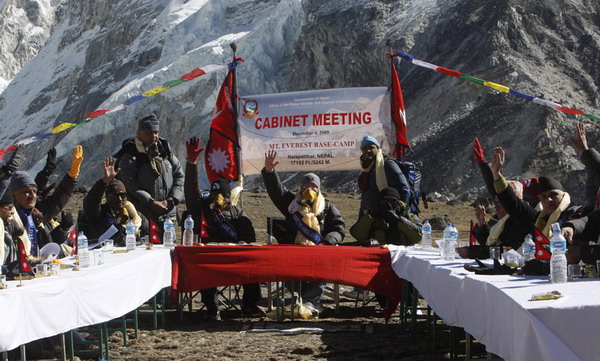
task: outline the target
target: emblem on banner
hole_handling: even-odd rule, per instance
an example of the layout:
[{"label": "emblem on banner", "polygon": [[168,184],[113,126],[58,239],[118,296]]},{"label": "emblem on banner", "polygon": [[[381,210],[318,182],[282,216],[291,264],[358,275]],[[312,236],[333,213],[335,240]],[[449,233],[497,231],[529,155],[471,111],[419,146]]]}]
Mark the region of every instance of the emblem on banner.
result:
[{"label": "emblem on banner", "polygon": [[243,110],[244,110],[243,115],[244,117],[251,118],[255,117],[258,113],[258,103],[254,100],[249,100],[244,103]]}]

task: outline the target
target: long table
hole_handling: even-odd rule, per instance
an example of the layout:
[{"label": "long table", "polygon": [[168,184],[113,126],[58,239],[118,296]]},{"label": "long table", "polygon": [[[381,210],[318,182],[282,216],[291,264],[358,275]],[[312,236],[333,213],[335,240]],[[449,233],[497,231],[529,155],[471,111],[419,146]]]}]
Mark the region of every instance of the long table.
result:
[{"label": "long table", "polygon": [[[459,326],[486,345],[486,349],[508,360],[600,360],[600,344],[597,339],[600,334],[600,282],[599,278],[574,280],[564,284],[551,284],[546,276],[477,275],[464,270],[464,264],[474,264],[473,260],[458,259],[454,261],[441,261],[437,250],[427,250],[414,248],[392,247],[391,251],[394,269],[399,276],[412,282],[431,307],[448,325]],[[556,300],[538,301],[529,301],[532,295],[558,290],[564,297]]]},{"label": "long table", "polygon": [[0,351],[7,351],[34,340],[60,334],[76,328],[104,322],[120,317],[138,307],[163,288],[169,286],[171,281],[171,263],[170,250],[161,246],[155,246],[153,250],[146,251],[143,247],[139,247],[133,252],[114,254],[106,252],[103,265],[94,266],[80,271],[61,270],[58,275],[23,281],[24,286],[17,287],[19,281],[8,281],[8,289],[0,290]]},{"label": "long table", "polygon": [[351,285],[375,292],[389,298],[391,306],[390,310],[394,310],[401,298],[402,282],[392,269],[390,253],[387,249],[341,246],[268,245],[263,246],[209,246],[175,247],[173,263],[172,286],[174,291],[191,292],[212,287],[262,282],[297,281],[328,282]]}]

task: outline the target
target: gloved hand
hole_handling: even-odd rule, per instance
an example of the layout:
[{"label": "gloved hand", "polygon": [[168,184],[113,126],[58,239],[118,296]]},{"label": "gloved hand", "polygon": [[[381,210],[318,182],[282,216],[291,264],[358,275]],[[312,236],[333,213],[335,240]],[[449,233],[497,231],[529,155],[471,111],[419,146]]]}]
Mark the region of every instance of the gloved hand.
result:
[{"label": "gloved hand", "polygon": [[74,220],[73,216],[71,212],[63,212],[65,211],[61,212],[61,217],[60,228],[64,230],[67,230],[71,228],[74,224]]},{"label": "gloved hand", "polygon": [[72,165],[71,169],[69,170],[68,174],[71,178],[76,179],[78,176],[80,172],[80,167],[83,160],[83,149],[81,145],[79,145],[75,147],[73,156]]},{"label": "gloved hand", "polygon": [[51,172],[55,170],[57,165],[56,150],[55,148],[51,148],[47,153],[47,157],[46,164],[44,168],[50,171]]},{"label": "gloved hand", "polygon": [[478,138],[475,138],[474,147],[474,155],[477,162],[477,163],[481,163],[486,161],[483,148],[482,147],[479,142]]},{"label": "gloved hand", "polygon": [[400,216],[398,216],[394,210],[386,209],[382,211],[382,218],[387,222],[391,225],[389,226],[395,225],[401,220]]},{"label": "gloved hand", "polygon": [[20,145],[12,153],[10,158],[2,168],[2,169],[6,175],[10,175],[14,172],[20,168],[24,161],[24,150],[22,145]]},{"label": "gloved hand", "polygon": [[197,161],[201,153],[205,148],[201,147],[200,140],[198,137],[193,137],[186,141],[187,159],[187,161],[192,164],[196,164]]}]

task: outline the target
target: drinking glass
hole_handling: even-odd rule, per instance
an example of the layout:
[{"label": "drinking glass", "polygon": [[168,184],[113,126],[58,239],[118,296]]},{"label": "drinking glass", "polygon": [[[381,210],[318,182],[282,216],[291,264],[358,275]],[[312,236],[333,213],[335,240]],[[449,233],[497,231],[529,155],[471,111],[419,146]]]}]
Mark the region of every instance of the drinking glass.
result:
[{"label": "drinking glass", "polygon": [[501,259],[502,249],[501,247],[490,247],[489,251],[490,255],[490,259],[495,259],[499,260]]},{"label": "drinking glass", "polygon": [[113,251],[114,247],[114,240],[112,239],[106,239],[103,247],[103,251],[108,252]]}]

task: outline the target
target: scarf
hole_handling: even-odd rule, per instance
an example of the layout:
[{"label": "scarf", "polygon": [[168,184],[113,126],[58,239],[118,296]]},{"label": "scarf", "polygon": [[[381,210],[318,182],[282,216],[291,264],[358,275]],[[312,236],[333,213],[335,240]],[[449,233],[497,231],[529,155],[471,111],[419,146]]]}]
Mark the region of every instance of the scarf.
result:
[{"label": "scarf", "polygon": [[325,207],[325,200],[320,190],[316,199],[311,205],[307,205],[302,199],[300,192],[296,195],[296,197],[290,204],[287,210],[291,213],[295,223],[298,228],[294,244],[313,245],[317,244],[321,241],[319,221],[318,221],[317,216],[322,213]]},{"label": "scarf", "polygon": [[375,161],[366,168],[362,168],[358,179],[358,183],[359,189],[363,192],[367,190],[368,186],[369,175],[372,169],[375,168],[376,184],[378,190],[388,187],[387,177],[385,171],[385,159],[381,149],[378,149],[376,156]]},{"label": "scarf", "polygon": [[144,145],[142,141],[136,136],[135,142],[136,148],[139,153],[145,154],[148,156],[149,162],[154,173],[158,176],[162,175],[162,166],[161,164],[160,153],[158,149],[158,143],[154,143],[154,144],[148,147]]},{"label": "scarf", "polygon": [[17,216],[15,217],[14,218],[20,228],[25,231],[22,235],[18,237],[23,243],[27,256],[31,255],[32,242],[31,241],[27,231],[28,231],[24,224],[22,219],[21,218],[20,213],[23,211],[19,208],[17,211]]},{"label": "scarf", "polygon": [[505,216],[498,220],[498,222],[491,227],[489,233],[486,243],[487,246],[492,246],[497,244],[500,243],[500,236],[504,229],[505,225],[507,221],[510,217],[507,213]]},{"label": "scarf", "polygon": [[551,213],[547,219],[541,212],[536,219],[535,226],[539,229],[543,231],[541,232],[549,238],[552,236],[551,225],[552,224],[557,222],[562,212],[566,210],[570,204],[570,195],[566,192],[564,192],[564,195],[557,208]]}]

